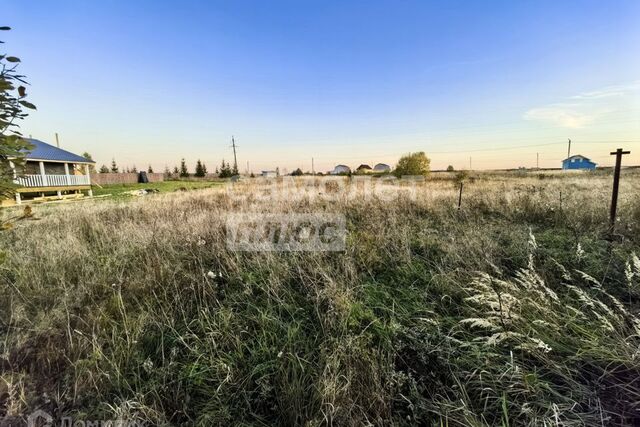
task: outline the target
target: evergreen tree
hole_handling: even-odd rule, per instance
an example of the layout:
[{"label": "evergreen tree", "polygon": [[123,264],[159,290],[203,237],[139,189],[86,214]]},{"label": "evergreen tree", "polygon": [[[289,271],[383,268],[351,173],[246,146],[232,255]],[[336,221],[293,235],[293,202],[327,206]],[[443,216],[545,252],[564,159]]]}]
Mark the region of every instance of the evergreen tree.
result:
[{"label": "evergreen tree", "polygon": [[149,173],[154,173],[152,166],[149,164],[147,171]]},{"label": "evergreen tree", "polygon": [[109,168],[105,165],[104,164],[100,167],[99,172],[100,173],[108,173],[110,172]]},{"label": "evergreen tree", "polygon": [[206,174],[206,168],[204,164],[202,163],[200,159],[198,159],[196,164],[194,177],[195,176],[198,177],[204,177]]},{"label": "evergreen tree", "polygon": [[136,167],[134,164],[132,168],[130,171],[130,173],[136,173],[138,172]]},{"label": "evergreen tree", "polygon": [[114,173],[118,173],[119,171],[118,167],[116,163],[115,159],[112,159],[111,166],[111,172]]},{"label": "evergreen tree", "polygon": [[180,177],[189,177],[189,174],[187,166],[184,158],[182,158],[180,168]]},{"label": "evergreen tree", "polygon": [[220,179],[221,178],[228,178],[232,176],[233,176],[233,172],[229,164],[224,161],[224,159],[223,158],[219,174]]},{"label": "evergreen tree", "polygon": [[179,170],[177,166],[174,166],[173,173],[173,174],[177,176],[179,174]]}]

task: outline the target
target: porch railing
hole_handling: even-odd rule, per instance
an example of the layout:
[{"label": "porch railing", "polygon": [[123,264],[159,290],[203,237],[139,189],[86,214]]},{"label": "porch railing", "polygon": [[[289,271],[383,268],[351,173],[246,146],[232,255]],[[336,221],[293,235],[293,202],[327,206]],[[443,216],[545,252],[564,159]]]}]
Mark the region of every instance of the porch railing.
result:
[{"label": "porch railing", "polygon": [[15,179],[14,182],[19,185],[25,187],[54,187],[67,186],[90,185],[90,179],[88,175],[37,175],[23,175]]}]

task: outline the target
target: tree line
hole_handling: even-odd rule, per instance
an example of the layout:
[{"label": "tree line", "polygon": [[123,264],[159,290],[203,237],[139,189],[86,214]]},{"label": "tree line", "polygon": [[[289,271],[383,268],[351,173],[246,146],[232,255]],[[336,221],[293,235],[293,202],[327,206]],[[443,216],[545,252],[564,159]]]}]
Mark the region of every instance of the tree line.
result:
[{"label": "tree line", "polygon": [[[400,158],[394,170],[389,173],[399,177],[407,175],[428,175],[430,171],[430,160],[424,152],[416,152],[406,154]],[[172,170],[166,165],[164,171],[164,175],[183,178],[190,177],[206,177],[209,173],[207,167],[204,162],[199,159],[196,161],[195,170],[191,172],[184,158],[182,158],[179,165],[175,165]],[[230,164],[223,159],[220,166],[215,168],[213,175],[222,178],[228,178],[240,174],[236,166]],[[103,164],[98,171],[100,173],[138,173],[136,166],[128,167],[120,169],[113,158],[110,167]],[[295,176],[310,175],[309,172],[303,172],[299,167],[288,175]],[[150,164],[146,170],[149,174],[155,172]],[[91,155],[84,152],[84,157],[91,159]],[[449,166],[446,171],[454,171],[453,166]],[[275,175],[280,176],[279,170],[277,167]],[[348,175],[354,174],[351,172],[341,173]],[[319,176],[323,173],[317,173]]]},{"label": "tree line", "polygon": [[[172,169],[165,165],[164,174],[168,176],[187,177],[206,177],[209,173],[207,167],[204,162],[199,159],[196,162],[195,169],[192,174],[185,159],[182,158],[179,165],[175,165]],[[103,164],[98,170],[99,173],[138,173],[139,171],[136,166],[120,168],[115,159],[112,159],[110,166]],[[239,174],[237,167],[227,162],[223,159],[220,166],[215,168],[214,175],[224,179]],[[145,172],[150,173],[154,173],[153,167],[149,164]],[[91,155],[84,152],[84,157],[91,159]]]}]

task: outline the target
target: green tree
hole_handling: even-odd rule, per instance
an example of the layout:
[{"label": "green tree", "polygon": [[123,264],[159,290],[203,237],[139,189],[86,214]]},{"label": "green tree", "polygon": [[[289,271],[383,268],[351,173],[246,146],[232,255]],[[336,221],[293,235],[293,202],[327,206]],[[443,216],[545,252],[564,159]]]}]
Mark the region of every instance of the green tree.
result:
[{"label": "green tree", "polygon": [[453,172],[455,170],[453,166],[451,165],[449,165],[446,170],[448,172]]},{"label": "green tree", "polygon": [[109,173],[110,170],[109,169],[106,165],[103,164],[100,168],[99,171],[99,173]]},{"label": "green tree", "polygon": [[130,173],[136,173],[138,172],[136,167],[137,166],[133,165],[130,171]]},{"label": "green tree", "polygon": [[[91,154],[85,151],[81,156],[89,160],[93,160]],[[89,168],[90,173],[96,173],[96,171],[95,164],[91,164],[90,163]]]},{"label": "green tree", "polygon": [[223,158],[222,163],[220,168],[219,177],[222,178],[228,178],[234,175],[230,165],[224,161],[224,159]]},{"label": "green tree", "polygon": [[189,174],[187,166],[184,158],[182,158],[181,161],[180,170],[180,174],[179,172],[180,177],[189,177]]},{"label": "green tree", "polygon": [[148,173],[154,173],[152,166],[149,163],[147,170]]},{"label": "green tree", "polygon": [[430,160],[424,152],[416,152],[407,154],[401,157],[393,173],[398,177],[406,175],[418,175],[427,176],[430,171]]},{"label": "green tree", "polygon": [[291,173],[290,175],[293,176],[301,176],[303,175],[303,171],[299,168],[298,168],[292,172]]},{"label": "green tree", "polygon": [[200,159],[198,159],[196,165],[195,172],[194,176],[199,177],[205,177],[207,172],[206,166],[204,164]]},{"label": "green tree", "polygon": [[112,159],[111,166],[111,173],[118,173],[119,171],[119,169],[116,163],[115,159]]},{"label": "green tree", "polygon": [[[26,92],[24,76],[17,73],[16,69],[20,62],[20,58],[1,54],[0,59],[0,195],[8,197],[12,195],[16,186],[13,182],[14,168],[18,174],[24,169],[24,156],[33,146],[23,138],[16,121],[24,119],[28,115],[24,109],[37,109],[34,105],[26,100]],[[0,27],[0,31],[8,31],[10,27]]]},{"label": "green tree", "polygon": [[179,176],[179,170],[177,166],[174,166],[173,170],[173,174],[177,176],[178,174]]}]

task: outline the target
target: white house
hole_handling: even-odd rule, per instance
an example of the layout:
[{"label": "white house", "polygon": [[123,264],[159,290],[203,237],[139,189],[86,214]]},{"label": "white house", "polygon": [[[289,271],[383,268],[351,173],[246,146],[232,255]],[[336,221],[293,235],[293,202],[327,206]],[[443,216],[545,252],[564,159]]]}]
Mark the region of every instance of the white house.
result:
[{"label": "white house", "polygon": [[375,173],[386,173],[391,171],[391,167],[388,165],[383,163],[379,163],[374,166],[373,171]]},{"label": "white house", "polygon": [[347,174],[351,173],[351,168],[345,165],[337,165],[331,172],[332,175]]},{"label": "white house", "polygon": [[90,177],[90,166],[96,162],[36,139],[24,139],[33,146],[25,156],[24,170],[17,170],[14,163],[9,161],[14,174],[14,183],[19,186],[15,194],[16,203],[20,204],[22,200],[21,194],[38,193],[43,196],[50,192],[60,197],[65,193],[86,191],[88,195],[92,196]]}]

